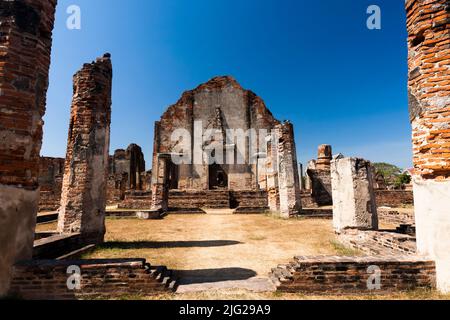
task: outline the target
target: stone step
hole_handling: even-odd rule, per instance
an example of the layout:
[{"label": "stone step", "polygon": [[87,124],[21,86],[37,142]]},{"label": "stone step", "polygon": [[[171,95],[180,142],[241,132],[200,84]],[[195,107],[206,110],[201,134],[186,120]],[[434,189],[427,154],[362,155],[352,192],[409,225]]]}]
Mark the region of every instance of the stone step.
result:
[{"label": "stone step", "polygon": [[178,286],[178,279],[174,278],[174,275],[172,270],[167,269],[167,267],[163,266],[154,267],[149,265],[146,266],[148,274],[154,279],[160,283],[166,288],[174,292]]}]

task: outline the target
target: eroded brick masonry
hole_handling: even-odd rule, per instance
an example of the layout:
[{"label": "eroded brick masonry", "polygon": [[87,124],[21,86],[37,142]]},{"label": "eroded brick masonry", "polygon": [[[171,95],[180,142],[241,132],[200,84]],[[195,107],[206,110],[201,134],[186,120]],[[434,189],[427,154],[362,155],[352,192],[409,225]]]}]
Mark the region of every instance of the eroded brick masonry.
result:
[{"label": "eroded brick masonry", "polygon": [[[270,209],[286,217],[299,213],[301,207],[299,182],[293,129],[290,123],[282,123],[275,119],[260,97],[248,90],[243,89],[236,80],[228,76],[214,78],[192,90],[185,92],[177,103],[169,107],[155,126],[155,135],[153,161],[152,195],[155,208],[165,208],[168,191],[172,190],[207,193],[209,198],[217,200],[216,208],[223,203],[230,203],[230,192],[255,192],[255,207],[260,206],[259,196],[261,191],[267,192]],[[173,156],[183,158],[182,163],[173,162]],[[188,133],[188,137],[178,134],[181,129]],[[252,205],[246,202],[246,212]],[[180,204],[182,194],[177,193]],[[190,207],[190,203],[186,202],[185,207]],[[260,209],[266,209],[266,203]],[[217,150],[222,151],[222,155],[218,154]],[[278,132],[277,136],[271,133]]]},{"label": "eroded brick masonry", "polygon": [[64,167],[65,159],[61,158],[41,157],[39,167],[40,167],[39,172],[40,197],[39,202],[39,211],[53,211],[58,209],[60,205],[63,175],[64,175]]},{"label": "eroded brick masonry", "polygon": [[308,165],[307,172],[308,186],[310,190],[311,199],[314,205],[321,206],[332,205],[331,175],[331,171],[330,166],[332,158],[332,147],[329,145],[320,145],[318,148],[318,156],[317,160],[311,160]]},{"label": "eroded brick masonry", "polygon": [[11,267],[14,262],[23,259],[31,258],[39,193],[38,188],[39,158],[42,140],[42,130],[48,84],[48,76],[56,0],[24,0],[22,1],[0,1],[0,142],[0,283],[0,296],[6,292],[9,286]]},{"label": "eroded brick masonry", "polygon": [[441,291],[450,292],[450,235],[450,214],[449,210],[450,196],[450,2],[446,0],[407,0],[405,4],[407,13],[409,79],[408,86],[410,113],[410,118],[413,130],[413,144],[415,175],[413,179],[417,234],[417,244],[419,253],[425,254],[435,258],[436,262],[438,287]]},{"label": "eroded brick masonry", "polygon": [[112,67],[109,53],[89,64],[85,64],[81,70],[74,75],[74,89],[69,130],[65,169],[61,199],[61,206],[59,214],[58,231],[62,233],[81,233],[84,243],[97,243],[103,241],[105,230],[105,214],[110,136],[111,107]]},{"label": "eroded brick masonry", "polygon": [[131,144],[126,150],[120,149],[116,150],[113,155],[109,157],[109,172],[107,192],[108,203],[115,204],[125,199],[125,194],[130,191],[149,191],[151,187],[149,181],[151,179],[150,172],[145,172],[146,162],[141,147],[135,144]]}]

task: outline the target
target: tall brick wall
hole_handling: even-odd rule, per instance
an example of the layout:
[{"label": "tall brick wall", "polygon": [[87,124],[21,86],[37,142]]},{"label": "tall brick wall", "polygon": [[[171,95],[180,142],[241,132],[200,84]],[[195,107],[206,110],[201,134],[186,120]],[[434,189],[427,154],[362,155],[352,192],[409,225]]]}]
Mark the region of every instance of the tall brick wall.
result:
[{"label": "tall brick wall", "polygon": [[24,0],[22,1],[0,1],[0,141],[0,230],[0,297],[6,292],[9,286],[11,265],[17,260],[31,258],[38,199],[39,156],[42,140],[42,130],[48,84],[48,76],[56,0]]},{"label": "tall brick wall", "polygon": [[105,230],[104,221],[105,217],[106,195],[108,171],[111,107],[112,65],[109,54],[105,54],[104,56],[89,64],[85,64],[81,70],[74,75],[74,90],[71,113],[63,187],[58,226],[58,231],[62,233],[81,233],[83,240],[87,243],[95,243],[103,241]]},{"label": "tall brick wall", "polygon": [[423,254],[430,255],[436,259],[438,288],[443,291],[450,292],[450,234],[450,214],[449,210],[450,196],[450,4],[448,0],[405,0],[407,16],[409,81],[408,86],[410,116],[413,132],[413,147],[415,174],[413,180],[416,217],[418,251]]}]

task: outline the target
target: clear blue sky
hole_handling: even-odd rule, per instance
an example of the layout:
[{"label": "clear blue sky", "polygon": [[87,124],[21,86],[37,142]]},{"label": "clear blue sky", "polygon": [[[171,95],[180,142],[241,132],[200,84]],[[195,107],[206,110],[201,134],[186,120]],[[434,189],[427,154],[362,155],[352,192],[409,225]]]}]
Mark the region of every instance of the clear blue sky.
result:
[{"label": "clear blue sky", "polygon": [[[387,161],[406,168],[411,166],[410,125],[408,119],[406,82],[407,78],[407,57],[404,1],[400,0],[278,0],[129,0],[125,2],[116,0],[59,0],[57,11],[42,155],[64,157],[65,153],[72,91],[72,76],[85,62],[89,62],[106,52],[111,52],[114,70],[111,152],[135,142],[143,147],[149,169],[153,142],[153,124],[169,105],[176,102],[184,90],[191,89],[217,75],[232,75],[245,87],[260,95],[278,120],[290,119],[295,125],[299,161],[305,163],[316,156],[317,146],[325,143],[333,145],[335,153],[341,152],[349,156],[361,156],[373,161]],[[380,5],[382,12],[382,30],[368,30],[366,8],[372,4]],[[67,7],[75,3],[81,8],[82,20],[81,30],[66,29]]]}]

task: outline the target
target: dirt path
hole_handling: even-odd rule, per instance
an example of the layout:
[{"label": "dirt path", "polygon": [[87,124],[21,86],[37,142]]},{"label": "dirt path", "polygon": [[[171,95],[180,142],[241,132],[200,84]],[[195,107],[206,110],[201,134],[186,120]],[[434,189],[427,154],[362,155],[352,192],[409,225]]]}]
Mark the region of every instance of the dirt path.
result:
[{"label": "dirt path", "polygon": [[173,269],[181,279],[180,292],[185,292],[236,288],[257,291],[267,291],[273,288],[267,277],[271,269],[279,264],[288,262],[296,255],[336,254],[331,223],[329,220],[283,220],[261,215],[231,215],[226,212],[216,211],[206,215],[169,215],[163,220],[148,221],[136,220],[107,220],[107,245],[90,256],[91,258],[146,257],[153,265],[166,265],[169,269]]}]

